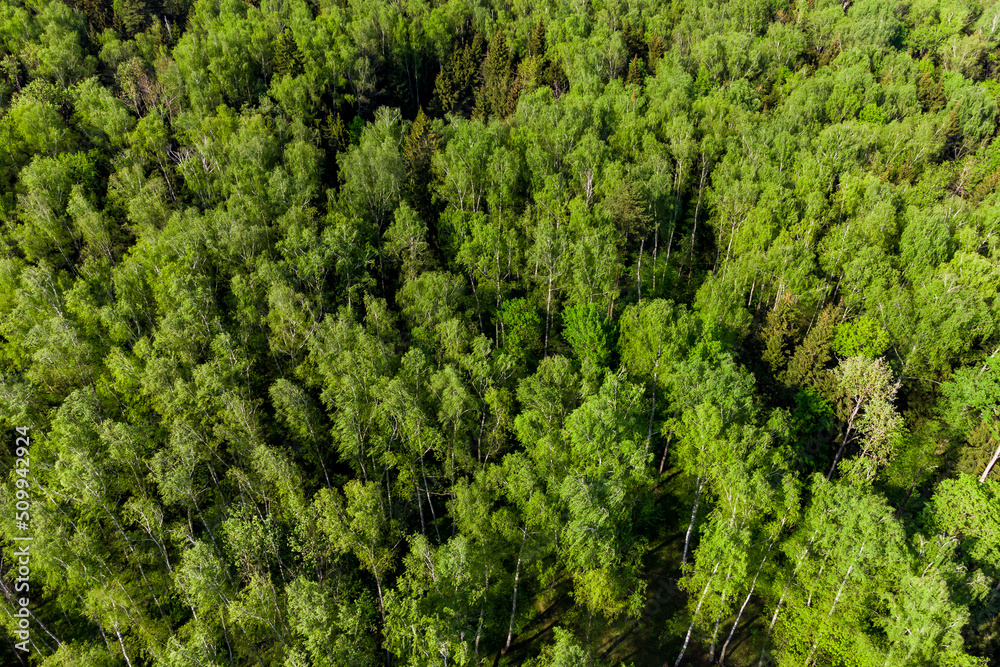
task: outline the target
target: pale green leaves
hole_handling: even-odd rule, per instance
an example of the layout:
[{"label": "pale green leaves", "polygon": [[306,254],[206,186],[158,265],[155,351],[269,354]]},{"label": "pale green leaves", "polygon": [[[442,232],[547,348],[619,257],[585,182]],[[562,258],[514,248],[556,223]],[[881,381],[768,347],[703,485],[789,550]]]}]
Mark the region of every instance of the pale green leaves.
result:
[{"label": "pale green leaves", "polygon": [[319,522],[335,551],[352,553],[357,557],[362,566],[380,580],[393,568],[395,559],[397,524],[388,514],[385,500],[378,483],[353,480],[344,486],[343,495],[335,489],[322,489],[316,500],[316,508],[319,514]]},{"label": "pale green leaves", "polygon": [[894,454],[904,429],[904,421],[892,404],[900,385],[899,381],[893,382],[893,372],[884,360],[859,356],[846,359],[833,371],[840,389],[847,398],[846,430],[843,440],[845,444],[858,436],[862,436],[861,453],[856,459],[841,464],[842,469],[851,478],[857,481],[871,481],[878,468],[888,463]]},{"label": "pale green leaves", "polygon": [[388,217],[395,209],[406,181],[405,172],[405,163],[402,151],[401,123],[398,110],[383,109],[379,110],[375,122],[365,128],[359,145],[339,157],[339,165],[345,180],[344,190],[348,199],[359,213],[363,215],[380,230]]},{"label": "pale green leaves", "polygon": [[873,317],[867,315],[852,321],[839,324],[833,343],[833,349],[842,357],[848,357],[863,356],[872,358],[881,356],[889,346],[889,335]]},{"label": "pale green leaves", "polygon": [[75,102],[75,110],[81,121],[80,128],[92,139],[104,139],[115,145],[122,145],[134,126],[136,121],[121,101],[112,95],[110,91],[99,84],[96,78],[90,78],[77,85],[72,92]]}]

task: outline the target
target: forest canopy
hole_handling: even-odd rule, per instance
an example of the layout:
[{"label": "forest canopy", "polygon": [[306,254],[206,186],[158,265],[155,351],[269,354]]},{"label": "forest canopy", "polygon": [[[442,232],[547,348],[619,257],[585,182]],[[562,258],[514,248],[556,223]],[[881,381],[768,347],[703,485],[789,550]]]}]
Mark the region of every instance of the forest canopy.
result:
[{"label": "forest canopy", "polygon": [[[1000,154],[1000,4],[976,0],[513,0],[0,0],[0,423],[3,431],[0,601],[7,665],[346,667],[350,666],[907,665],[966,667],[1000,665]],[[15,499],[30,487],[30,642],[19,650]],[[16,464],[15,437],[30,434],[30,474]]]}]

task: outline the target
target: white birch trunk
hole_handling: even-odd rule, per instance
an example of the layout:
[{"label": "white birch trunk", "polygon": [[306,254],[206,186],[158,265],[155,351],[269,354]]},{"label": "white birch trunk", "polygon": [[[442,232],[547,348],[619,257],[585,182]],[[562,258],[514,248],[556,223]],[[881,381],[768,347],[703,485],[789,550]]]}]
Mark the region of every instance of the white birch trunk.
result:
[{"label": "white birch trunk", "polygon": [[688,646],[695,623],[702,604],[710,586],[712,579],[717,571],[719,566],[717,563],[700,597],[693,616],[692,621],[687,631],[681,651],[677,659],[674,664],[674,667],[679,667]]},{"label": "white birch trunk", "polygon": [[682,566],[686,564],[690,540],[696,518],[701,493],[705,482],[702,476],[698,481],[698,485],[692,511],[691,520],[685,536],[685,542],[682,557]]}]

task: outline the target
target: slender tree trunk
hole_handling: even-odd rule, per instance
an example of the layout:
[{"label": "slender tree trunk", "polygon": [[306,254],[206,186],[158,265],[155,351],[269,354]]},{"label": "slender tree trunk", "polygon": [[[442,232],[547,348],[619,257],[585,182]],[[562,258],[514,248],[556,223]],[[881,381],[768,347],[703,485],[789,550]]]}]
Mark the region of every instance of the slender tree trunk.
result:
[{"label": "slender tree trunk", "polygon": [[[34,614],[29,608],[28,611],[29,615],[39,627],[55,641],[57,645],[61,645],[62,643]],[[6,585],[4,581],[0,580],[0,590],[2,590],[4,597],[13,605],[14,595],[14,591]]]},{"label": "slender tree trunk", "polygon": [[787,592],[787,586],[779,599],[769,625],[768,630],[765,636],[760,657],[758,663],[758,667],[763,667],[764,659],[766,652],[768,642],[778,617],[781,606],[784,600],[784,597]]},{"label": "slender tree trunk", "polygon": [[386,468],[383,473],[383,478],[385,479],[386,497],[388,508],[387,516],[393,516],[394,514],[392,492],[390,481],[388,477],[388,468]]},{"label": "slender tree trunk", "polygon": [[645,239],[642,239],[640,246],[640,251],[637,264],[637,302],[641,304],[641,289],[642,285],[641,272],[641,268],[642,258],[644,250],[644,245]]},{"label": "slender tree trunk", "polygon": [[819,315],[826,304],[827,295],[827,291],[825,288],[823,291],[823,297],[820,302],[814,310],[814,313],[806,330],[804,336],[808,336]]},{"label": "slender tree trunk", "polygon": [[[714,662],[716,642],[721,621],[722,610],[720,609],[715,623],[710,644],[710,649],[708,658],[709,664]],[[724,591],[723,602],[725,597],[725,593]]]},{"label": "slender tree trunk", "polygon": [[419,486],[415,481],[416,498],[417,496],[419,512],[421,524],[422,535],[426,538],[426,532],[425,525],[424,514],[421,495]]},{"label": "slender tree trunk", "polygon": [[481,334],[485,335],[484,326],[482,316],[482,310],[475,282],[470,274],[469,280],[474,296],[476,304],[476,310]]},{"label": "slender tree trunk", "polygon": [[703,165],[700,179],[698,195],[694,215],[694,221],[691,238],[691,247],[689,255],[688,285],[690,285],[691,278],[693,274],[693,255],[695,247],[695,243],[698,221],[705,180],[707,173],[707,162],[703,155]]},{"label": "slender tree trunk", "polygon": [[380,577],[376,575],[375,577],[379,602],[379,610],[383,625],[384,627],[385,621],[384,600]]},{"label": "slender tree trunk", "polygon": [[115,516],[95,491],[91,489],[89,485],[83,484],[84,488],[90,493],[114,524],[118,532],[123,539],[127,548],[126,558],[131,555],[150,594],[159,611],[161,618],[165,616],[162,607],[154,590],[145,573],[145,570],[129,536],[125,532]]},{"label": "slender tree trunk", "polygon": [[763,663],[769,639],[777,620],[781,606],[794,578],[794,577],[802,563],[808,555],[819,529],[817,529],[812,535],[808,544],[801,555],[797,560],[791,576],[784,587],[771,619],[768,630],[765,636],[760,657],[758,663],[758,667],[763,667]]},{"label": "slender tree trunk", "polygon": [[711,639],[709,655],[708,659],[710,663],[714,662],[716,644],[720,625],[726,598],[728,594],[728,584],[731,579],[732,561],[728,567],[720,602],[720,606],[715,623]]},{"label": "slender tree trunk", "polygon": [[831,479],[834,471],[852,432],[853,424],[863,404],[863,400],[858,400],[853,411],[848,420],[842,441],[839,447],[827,476],[827,482]]},{"label": "slender tree trunk", "polygon": [[485,574],[485,588],[483,600],[483,604],[481,604],[480,609],[478,625],[474,645],[475,654],[477,658],[477,663],[478,665],[479,647],[483,625],[484,624],[485,602],[488,596],[489,586],[489,569],[487,566]]},{"label": "slender tree trunk", "polygon": [[122,652],[128,667],[132,667],[131,661],[127,653],[122,637],[116,623],[115,625],[114,632],[118,640],[121,647]]},{"label": "slender tree trunk", "polygon": [[984,471],[979,479],[980,484],[981,483],[985,482],[992,468],[1000,458],[1000,446],[999,444],[991,459]]},{"label": "slender tree trunk", "polygon": [[671,215],[671,225],[666,254],[667,263],[669,263],[672,247],[672,242],[675,232],[681,206],[681,196],[680,192],[682,173],[682,163],[678,159],[677,166],[675,173],[673,205]]},{"label": "slender tree trunk", "polygon": [[698,484],[692,510],[691,519],[686,534],[684,548],[682,556],[682,566],[686,564],[687,557],[689,549],[689,545],[691,536],[696,519],[701,494],[705,481],[705,477],[698,477]]},{"label": "slender tree trunk", "polygon": [[[756,573],[750,589],[742,604],[721,651],[719,662],[721,666],[724,662],[728,647],[733,637],[739,622],[755,589],[757,581],[766,561],[770,551],[774,544],[777,538],[770,543]],[[785,519],[783,518],[779,532],[784,525]]]},{"label": "slender tree trunk", "polygon": [[323,458],[322,453],[316,440],[313,440],[313,446],[317,459],[320,463],[328,488],[331,488],[332,486]]},{"label": "slender tree trunk", "polygon": [[553,289],[552,288],[552,277],[550,272],[548,283],[546,309],[546,326],[543,357],[547,357],[549,338],[551,323],[551,305]]},{"label": "slender tree trunk", "polygon": [[647,441],[645,448],[645,453],[648,455],[651,443],[655,413],[656,389],[656,374],[654,374],[654,378],[651,401],[650,413],[648,423]]},{"label": "slender tree trunk", "polygon": [[619,292],[621,266],[617,264],[615,270],[616,272],[614,286],[611,296],[611,299],[607,316],[609,320],[613,320],[613,315],[616,298]]},{"label": "slender tree trunk", "polygon": [[[225,619],[225,614],[220,614],[220,619],[229,655],[230,665],[234,665],[234,660],[227,627]],[[267,624],[271,629],[273,633],[275,629],[271,623],[257,615],[254,615],[254,618]],[[224,603],[228,605],[230,602],[224,595],[222,596]],[[284,641],[276,632],[274,634],[284,643]],[[214,644],[211,645],[214,649]],[[257,662],[260,662],[259,657]]]},{"label": "slender tree trunk", "polygon": [[654,245],[652,255],[653,268],[652,275],[652,289],[655,296],[656,291],[656,264],[659,240],[660,223],[657,221],[654,227]]},{"label": "slender tree trunk", "polygon": [[688,646],[697,617],[712,580],[720,565],[717,563],[700,597],[693,616],[692,621],[688,628],[680,654],[674,664],[674,667],[679,667]]},{"label": "slender tree trunk", "polygon": [[[816,578],[818,580],[822,575],[824,571],[829,558],[829,553],[824,558]],[[813,595],[815,588],[811,589],[806,601],[806,607],[811,609],[811,604]]]},{"label": "slender tree trunk", "polygon": [[438,526],[436,515],[431,497],[429,493],[429,489],[425,471],[422,474],[425,484],[424,489],[428,502],[439,544],[441,543],[441,538]]},{"label": "slender tree trunk", "polygon": [[109,655],[113,654],[113,652],[109,641],[101,623],[99,622],[97,623],[99,631],[104,641]]},{"label": "slender tree trunk", "polygon": [[664,468],[669,448],[670,441],[672,437],[672,432],[670,432],[667,438],[659,466],[658,474],[662,476]]},{"label": "slender tree trunk", "polygon": [[508,632],[508,636],[504,647],[500,654],[505,654],[510,647],[512,639],[513,629],[516,613],[517,597],[520,568],[522,560],[523,551],[526,540],[527,528],[522,528],[522,543],[520,548],[516,565],[512,601],[512,608]]},{"label": "slender tree trunk", "polygon": [[670,257],[672,249],[672,240],[675,232],[677,216],[677,211],[679,207],[679,203],[675,203],[674,210],[672,216],[670,233],[668,237],[668,243],[666,253],[666,262],[669,264]]},{"label": "slender tree trunk", "polygon": [[[832,617],[844,589],[853,569],[855,563],[851,563],[843,579],[827,615],[827,625],[830,619]],[[813,662],[813,657],[818,647],[818,644],[824,633],[820,633],[816,638],[812,646],[805,662],[806,665],[811,665]],[[866,544],[862,544],[856,559],[860,557],[864,550]]]},{"label": "slender tree trunk", "polygon": [[661,349],[658,353],[656,362],[654,366],[654,371],[652,387],[652,393],[650,411],[648,425],[647,440],[645,448],[645,454],[648,455],[651,443],[655,413],[656,395],[656,390],[658,378],[658,367],[660,355],[662,351]]},{"label": "slender tree trunk", "polygon": [[[189,495],[195,507],[197,514],[208,532],[213,544],[216,553],[221,554],[222,552],[218,544],[211,528],[204,516],[195,498],[193,493]],[[232,584],[232,579],[227,567],[225,571],[230,582]]]},{"label": "slender tree trunk", "polygon": [[482,439],[485,428],[485,422],[488,409],[488,405],[482,397],[480,393],[480,401],[482,402],[481,421],[477,438],[476,450],[477,452],[477,461],[482,465],[482,454],[481,450],[482,446]]}]

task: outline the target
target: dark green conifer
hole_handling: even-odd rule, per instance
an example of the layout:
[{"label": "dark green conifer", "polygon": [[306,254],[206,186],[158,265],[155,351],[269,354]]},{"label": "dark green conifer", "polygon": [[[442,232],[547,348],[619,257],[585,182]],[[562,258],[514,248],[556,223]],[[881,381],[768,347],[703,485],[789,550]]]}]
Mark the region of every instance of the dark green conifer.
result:
[{"label": "dark green conifer", "polygon": [[410,199],[421,214],[429,214],[431,207],[432,162],[434,154],[439,150],[441,139],[431,124],[430,120],[421,107],[404,140],[404,156],[408,177],[408,186]]},{"label": "dark green conifer", "polygon": [[439,73],[435,81],[434,97],[431,106],[433,113],[468,113],[473,107],[475,86],[479,78],[479,73],[483,58],[483,38],[477,31],[465,46],[452,52]]},{"label": "dark green conifer", "polygon": [[926,111],[933,113],[943,107],[947,101],[943,91],[943,82],[940,80],[936,80],[931,72],[927,72],[917,81],[917,95],[918,99]]},{"label": "dark green conifer", "polygon": [[504,33],[498,30],[492,41],[483,64],[483,83],[476,95],[476,116],[484,118],[495,115],[503,118],[512,113],[516,104],[516,86],[510,53]]},{"label": "dark green conifer", "polygon": [[546,49],[546,29],[545,27],[540,18],[532,32],[528,47],[528,56],[544,56]]},{"label": "dark green conifer", "polygon": [[275,54],[273,62],[273,72],[275,77],[280,77],[285,75],[296,76],[302,73],[303,69],[302,56],[289,30],[284,30],[275,41]]},{"label": "dark green conifer", "polygon": [[648,66],[650,74],[655,74],[657,63],[666,51],[666,46],[662,37],[658,34],[654,34],[649,42],[648,51]]},{"label": "dark green conifer", "polygon": [[631,86],[641,86],[644,80],[644,65],[638,56],[634,56],[629,66],[625,80],[625,84]]},{"label": "dark green conifer", "polygon": [[622,36],[624,40],[626,49],[630,60],[642,54],[647,48],[644,43],[642,30],[634,29],[629,21],[626,21],[622,30]]}]

